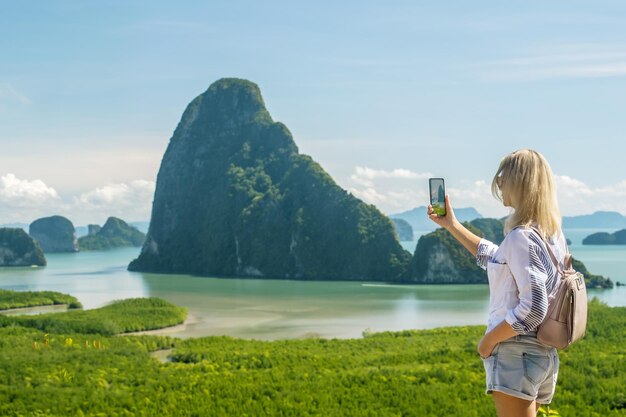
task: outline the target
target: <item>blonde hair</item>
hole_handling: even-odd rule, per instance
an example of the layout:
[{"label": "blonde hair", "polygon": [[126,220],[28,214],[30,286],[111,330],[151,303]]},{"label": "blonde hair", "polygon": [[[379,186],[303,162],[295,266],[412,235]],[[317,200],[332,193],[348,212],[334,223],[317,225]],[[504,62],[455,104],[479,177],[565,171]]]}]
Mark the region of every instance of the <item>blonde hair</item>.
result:
[{"label": "blonde hair", "polygon": [[556,195],[556,190],[552,171],[547,161],[539,152],[528,149],[522,149],[505,156],[500,163],[499,167],[492,181],[491,187],[492,193],[497,199],[503,201],[502,190],[498,184],[499,180],[503,188],[507,188],[507,192],[515,206],[513,211],[506,220],[504,230],[505,234],[517,226],[529,227],[534,222],[546,239],[561,233],[561,217]]}]

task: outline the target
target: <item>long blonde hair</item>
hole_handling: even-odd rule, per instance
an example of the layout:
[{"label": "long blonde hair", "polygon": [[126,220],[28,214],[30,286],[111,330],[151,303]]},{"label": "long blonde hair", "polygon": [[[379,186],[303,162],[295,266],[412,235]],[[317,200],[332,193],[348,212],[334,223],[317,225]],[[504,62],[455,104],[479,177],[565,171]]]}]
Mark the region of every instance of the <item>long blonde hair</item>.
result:
[{"label": "long blonde hair", "polygon": [[523,226],[527,227],[534,223],[546,238],[560,234],[561,230],[561,217],[556,195],[556,190],[552,171],[547,161],[539,152],[528,149],[522,149],[505,156],[500,163],[499,167],[492,181],[491,187],[492,193],[497,199],[503,201],[502,191],[498,183],[503,187],[507,187],[511,200],[515,205],[514,210],[506,220],[504,230],[505,234],[517,226]]}]

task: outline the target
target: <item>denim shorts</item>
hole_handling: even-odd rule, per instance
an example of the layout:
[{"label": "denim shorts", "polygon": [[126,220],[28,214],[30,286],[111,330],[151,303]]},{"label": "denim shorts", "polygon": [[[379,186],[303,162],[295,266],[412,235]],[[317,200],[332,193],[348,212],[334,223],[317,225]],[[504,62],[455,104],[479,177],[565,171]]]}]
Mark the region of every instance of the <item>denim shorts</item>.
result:
[{"label": "denim shorts", "polygon": [[532,335],[518,335],[496,345],[491,355],[483,360],[486,373],[486,393],[490,394],[495,390],[516,397],[531,401],[535,400],[541,404],[550,404],[554,395],[559,367],[558,354],[556,348],[542,344]]}]

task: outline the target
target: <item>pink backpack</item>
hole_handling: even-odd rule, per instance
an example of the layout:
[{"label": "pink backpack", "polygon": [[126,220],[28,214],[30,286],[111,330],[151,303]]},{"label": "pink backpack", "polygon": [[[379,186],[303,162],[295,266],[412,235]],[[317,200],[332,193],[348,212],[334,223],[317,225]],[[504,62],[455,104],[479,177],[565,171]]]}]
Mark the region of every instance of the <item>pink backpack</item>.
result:
[{"label": "pink backpack", "polygon": [[585,335],[587,319],[587,295],[584,277],[581,273],[574,270],[572,266],[572,257],[568,250],[565,256],[563,271],[559,266],[558,262],[549,245],[538,230],[533,228],[539,235],[543,241],[561,279],[553,295],[549,298],[547,315],[537,330],[537,339],[541,342],[559,349],[563,349],[580,339]]}]

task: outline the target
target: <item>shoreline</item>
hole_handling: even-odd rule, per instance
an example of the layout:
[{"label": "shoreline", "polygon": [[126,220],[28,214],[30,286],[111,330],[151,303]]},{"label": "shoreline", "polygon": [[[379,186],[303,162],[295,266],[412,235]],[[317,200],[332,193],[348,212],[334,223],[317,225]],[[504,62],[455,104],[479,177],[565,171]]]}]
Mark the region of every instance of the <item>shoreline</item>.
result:
[{"label": "shoreline", "polygon": [[201,322],[200,316],[188,313],[187,318],[181,323],[176,325],[155,329],[146,330],[131,332],[120,333],[115,336],[127,336],[148,335],[152,335],[167,336],[172,334],[179,333],[187,329],[187,326],[197,323]]},{"label": "shoreline", "polygon": [[32,306],[24,307],[20,307],[0,310],[0,314],[8,316],[21,315],[32,315],[48,313],[70,311],[69,304],[50,304],[46,305]]}]

